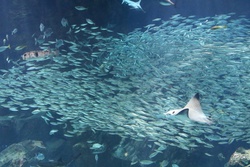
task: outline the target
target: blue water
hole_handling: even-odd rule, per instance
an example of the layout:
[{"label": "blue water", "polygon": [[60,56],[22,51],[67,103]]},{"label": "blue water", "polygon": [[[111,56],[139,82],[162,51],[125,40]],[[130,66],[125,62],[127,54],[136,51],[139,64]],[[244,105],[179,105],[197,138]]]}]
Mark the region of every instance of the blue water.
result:
[{"label": "blue water", "polygon": [[[230,157],[238,147],[249,148],[249,127],[248,118],[249,102],[247,95],[249,88],[247,82],[249,78],[249,34],[250,4],[249,0],[213,0],[173,1],[176,6],[161,6],[158,1],[150,0],[142,0],[141,6],[144,11],[132,9],[120,0],[72,1],[63,0],[23,1],[11,1],[3,0],[0,4],[0,46],[11,45],[10,49],[0,52],[0,67],[1,71],[0,86],[0,152],[0,157],[6,161],[1,166],[44,166],[95,167],[161,166],[165,160],[169,161],[168,167],[177,164],[181,167],[222,167],[228,162]],[[190,97],[197,89],[202,95],[202,104],[206,113],[213,117],[216,123],[211,128],[198,124],[190,129],[198,129],[197,135],[185,131],[183,124],[173,126],[175,118],[168,119],[163,115],[163,111],[179,106],[184,106]],[[179,141],[172,147],[167,144],[163,144],[165,148],[152,158],[147,158],[160,147],[155,138],[150,135],[151,129],[147,129],[145,125],[152,126],[151,121],[171,121],[169,126],[164,122],[162,129],[175,128],[181,133],[187,133],[191,137],[185,138],[185,142],[195,136],[214,146],[213,148],[203,147],[203,143],[189,150],[181,149]],[[27,52],[42,50],[41,46],[51,50],[55,49],[55,41],[63,38],[64,44],[58,48],[60,54],[50,59],[25,63],[20,56]],[[215,134],[224,137],[235,135],[236,139],[231,143],[221,145],[217,139],[213,140],[205,139],[205,134]],[[25,156],[6,158],[15,148],[21,145],[25,146]],[[136,107],[144,107],[147,114],[138,117],[133,115]],[[51,28],[53,32],[50,36],[44,36],[44,32],[38,28],[42,22],[45,26],[45,30]],[[64,28],[61,24],[61,18],[67,19],[69,26]],[[28,140],[42,141],[42,145],[25,143]],[[82,24],[87,24],[86,30],[73,29]],[[78,11],[74,6],[85,6],[88,10]],[[35,41],[40,37],[45,42],[39,46]],[[179,26],[186,21],[185,26],[191,26],[190,31]],[[94,152],[92,148],[96,146],[99,151],[98,145],[105,150]],[[175,136],[182,137],[176,134],[170,136],[168,141],[175,141]],[[236,130],[245,134],[234,135],[233,125]],[[44,159],[40,160],[35,159],[38,154],[44,155]],[[222,26],[214,31],[210,29],[215,25]],[[96,33],[102,32],[102,38],[98,40]],[[71,48],[72,43],[77,44],[77,51]],[[222,14],[231,18],[218,18]],[[156,129],[157,134],[164,134],[161,130]],[[86,18],[90,19],[95,23],[87,23]],[[155,24],[152,29],[144,26]],[[22,50],[14,49],[19,46],[24,46]],[[159,17],[161,21],[151,21]],[[186,126],[191,126],[193,122],[188,122]],[[18,29],[16,33],[11,34],[14,29]],[[103,28],[111,31],[99,30]],[[35,109],[39,114],[34,114]],[[208,129],[206,133],[201,132]]]}]

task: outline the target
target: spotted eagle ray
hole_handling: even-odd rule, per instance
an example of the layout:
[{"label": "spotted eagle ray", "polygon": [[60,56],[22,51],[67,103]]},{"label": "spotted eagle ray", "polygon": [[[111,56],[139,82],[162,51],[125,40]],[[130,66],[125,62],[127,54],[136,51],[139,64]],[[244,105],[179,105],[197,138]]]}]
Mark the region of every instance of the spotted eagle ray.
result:
[{"label": "spotted eagle ray", "polygon": [[165,113],[165,115],[176,115],[180,113],[181,112],[187,111],[188,118],[192,120],[197,122],[210,124],[214,123],[210,120],[210,118],[205,115],[202,110],[199,99],[199,93],[196,93],[189,101],[184,108],[177,109],[171,110]]}]

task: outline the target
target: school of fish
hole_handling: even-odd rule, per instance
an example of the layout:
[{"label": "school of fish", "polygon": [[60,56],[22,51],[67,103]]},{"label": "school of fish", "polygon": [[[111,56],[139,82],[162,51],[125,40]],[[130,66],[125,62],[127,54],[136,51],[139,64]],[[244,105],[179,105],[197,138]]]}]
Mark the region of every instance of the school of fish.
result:
[{"label": "school of fish", "polygon": [[[245,141],[250,144],[250,101],[249,97],[250,91],[250,21],[244,17],[231,18],[232,14],[225,14],[212,17],[198,18],[194,16],[184,17],[180,15],[174,15],[168,22],[157,18],[151,24],[127,34],[116,33],[106,28],[97,27],[92,20],[87,18],[81,25],[69,25],[64,17],[62,27],[69,30],[67,38],[60,41],[59,55],[29,59],[29,58],[15,62],[10,69],[0,69],[0,100],[1,108],[15,112],[22,111],[40,115],[49,124],[53,125],[52,135],[63,127],[66,137],[73,137],[89,130],[106,132],[111,135],[117,135],[140,142],[146,140],[155,146],[155,154],[160,153],[165,146],[172,146],[187,150],[201,146],[209,148],[214,148],[212,143],[229,144],[235,140]],[[203,111],[214,123],[210,123],[206,118],[207,125],[178,115],[166,115],[165,113],[174,109],[183,107],[190,98],[197,92],[201,95],[200,103]],[[39,43],[40,48],[54,48],[57,40],[46,42],[46,37],[44,42]],[[149,158],[140,161],[141,165],[148,165],[154,162]],[[210,29],[214,26],[221,26],[224,28]],[[85,10],[85,8],[76,7],[80,10]],[[169,162],[163,161],[164,166]],[[193,114],[191,118],[196,118]]]}]

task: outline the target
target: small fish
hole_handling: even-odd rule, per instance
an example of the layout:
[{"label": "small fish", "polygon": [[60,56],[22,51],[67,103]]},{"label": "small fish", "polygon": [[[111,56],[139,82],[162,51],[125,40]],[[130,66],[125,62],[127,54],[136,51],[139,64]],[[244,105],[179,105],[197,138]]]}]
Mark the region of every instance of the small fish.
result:
[{"label": "small fish", "polygon": [[10,45],[6,46],[1,46],[0,48],[0,52],[2,52],[6,50],[6,49],[10,49]]},{"label": "small fish", "polygon": [[51,28],[47,28],[44,32],[44,36],[47,38],[52,35],[53,32]]},{"label": "small fish", "polygon": [[171,4],[167,2],[160,2],[159,1],[160,5],[167,6],[171,6]]},{"label": "small fish", "polygon": [[36,153],[35,159],[37,159],[39,161],[46,159],[45,158],[44,154],[40,153],[38,153],[37,155]]},{"label": "small fish", "polygon": [[122,3],[123,4],[124,3],[133,8],[134,9],[139,9],[143,11],[144,11],[141,6],[140,4],[141,2],[141,0],[140,0],[136,2],[129,0],[123,0]]},{"label": "small fish", "polygon": [[154,161],[148,160],[141,160],[140,163],[142,165],[150,165],[154,163]]},{"label": "small fish", "polygon": [[55,129],[53,129],[48,133],[51,135],[55,134],[55,133],[59,131]]},{"label": "small fish", "polygon": [[40,22],[40,26],[39,27],[41,32],[43,32],[45,27],[42,22],[41,24]]},{"label": "small fish", "polygon": [[165,0],[172,5],[176,5],[170,0]]},{"label": "small fish", "polygon": [[92,30],[95,30],[99,28],[100,27],[91,27]]},{"label": "small fish", "polygon": [[78,33],[82,30],[77,30],[73,33]]},{"label": "small fish", "polygon": [[41,35],[37,38],[35,38],[35,45],[39,44],[39,45],[43,43],[44,43],[45,39],[45,36],[43,35]]},{"label": "small fish", "polygon": [[89,148],[91,149],[98,149],[102,147],[104,147],[104,145],[103,144],[95,143],[92,145],[93,146]]},{"label": "small fish", "polygon": [[220,152],[217,156],[220,161],[224,160],[225,158],[225,156],[221,153]]},{"label": "small fish", "polygon": [[13,35],[17,33],[17,32],[18,31],[16,27],[12,32],[11,34]]},{"label": "small fish", "polygon": [[153,22],[160,21],[162,19],[160,18],[156,18],[152,20]]},{"label": "small fish", "polygon": [[66,33],[66,34],[70,34],[72,31],[71,27]]},{"label": "small fish", "polygon": [[167,167],[169,163],[169,161],[165,160],[164,160],[160,163],[160,167]]},{"label": "small fish", "polygon": [[98,159],[98,154],[95,154],[95,160],[97,163]]},{"label": "small fish", "polygon": [[106,146],[103,144],[95,143],[89,148],[91,149],[93,154],[98,154],[102,153],[106,151]]},{"label": "small fish", "polygon": [[82,26],[86,26],[88,24],[84,23],[82,24],[80,25]]},{"label": "small fish", "polygon": [[67,19],[63,18],[61,20],[61,25],[64,27],[68,26],[68,22]]},{"label": "small fish", "polygon": [[42,113],[42,111],[38,109],[34,109],[36,110],[32,111],[32,114],[35,114],[33,115],[37,114]]},{"label": "small fish", "polygon": [[162,153],[160,151],[156,151],[152,153],[149,155],[149,158],[151,159],[160,153]]},{"label": "small fish", "polygon": [[82,6],[75,6],[75,9],[81,11],[86,10],[88,9]]},{"label": "small fish", "polygon": [[49,119],[47,117],[43,116],[40,117],[44,119],[42,120],[44,120],[46,124],[49,124]]},{"label": "small fish", "polygon": [[165,113],[167,115],[176,115],[180,113],[180,112],[187,111],[189,119],[190,119],[197,122],[203,123],[212,124],[212,121],[203,113],[199,100],[199,95],[197,92],[194,97],[191,98],[184,108],[179,109],[171,110]]},{"label": "small fish", "polygon": [[235,139],[234,138],[230,138],[228,141],[228,144],[231,144]]},{"label": "small fish", "polygon": [[7,44],[6,43],[6,39],[3,39],[3,45]]},{"label": "small fish", "polygon": [[227,26],[225,25],[216,25],[218,26],[214,26],[210,28],[211,30],[222,29],[227,28]]},{"label": "small fish", "polygon": [[18,46],[14,49],[18,51],[23,49],[27,47],[28,46],[22,45]]},{"label": "small fish", "polygon": [[74,137],[74,135],[68,134],[64,134],[65,137]]},{"label": "small fish", "polygon": [[210,153],[205,153],[205,155],[210,157],[214,155],[208,154]]},{"label": "small fish", "polygon": [[55,46],[57,49],[63,45],[63,40],[61,39],[57,40],[56,38],[56,42]]},{"label": "small fish", "polygon": [[6,40],[9,40],[9,37],[7,33],[6,36]]},{"label": "small fish", "polygon": [[6,60],[9,64],[11,60],[10,61],[9,57],[7,57]]},{"label": "small fish", "polygon": [[91,24],[95,24],[92,20],[87,18],[86,21],[87,23],[93,25]]}]

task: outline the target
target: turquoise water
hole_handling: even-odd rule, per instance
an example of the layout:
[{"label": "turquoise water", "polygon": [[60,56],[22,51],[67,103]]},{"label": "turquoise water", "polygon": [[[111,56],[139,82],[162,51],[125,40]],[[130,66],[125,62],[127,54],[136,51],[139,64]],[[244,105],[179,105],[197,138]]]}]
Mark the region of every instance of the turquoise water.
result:
[{"label": "turquoise water", "polygon": [[[228,162],[231,155],[239,146],[248,147],[250,143],[249,122],[249,109],[250,51],[250,20],[245,16],[240,16],[235,13],[227,13],[208,17],[174,15],[169,19],[155,18],[147,25],[127,33],[116,32],[111,28],[98,26],[89,16],[85,18],[80,22],[75,24],[65,23],[69,20],[58,19],[58,23],[63,36],[55,36],[57,31],[42,27],[41,22],[37,27],[37,31],[31,39],[36,44],[33,50],[29,45],[21,49],[25,55],[35,54],[34,58],[26,57],[25,60],[10,55],[4,58],[8,66],[1,68],[0,89],[2,148],[5,152],[0,153],[0,157],[7,155],[11,145],[28,140],[38,140],[43,142],[42,146],[32,145],[36,151],[24,154],[27,160],[22,166],[36,166],[40,165],[57,166],[162,166],[223,166]],[[166,112],[173,109],[182,108],[195,93],[200,93],[201,106],[205,115],[212,119],[213,124],[209,125],[190,120],[186,115],[166,116]],[[4,159],[1,165],[14,165],[13,161]],[[76,7],[77,13],[87,10],[80,6]],[[11,51],[15,52],[14,48],[2,52],[3,54]],[[44,156],[42,160],[36,158],[38,154]]]}]

